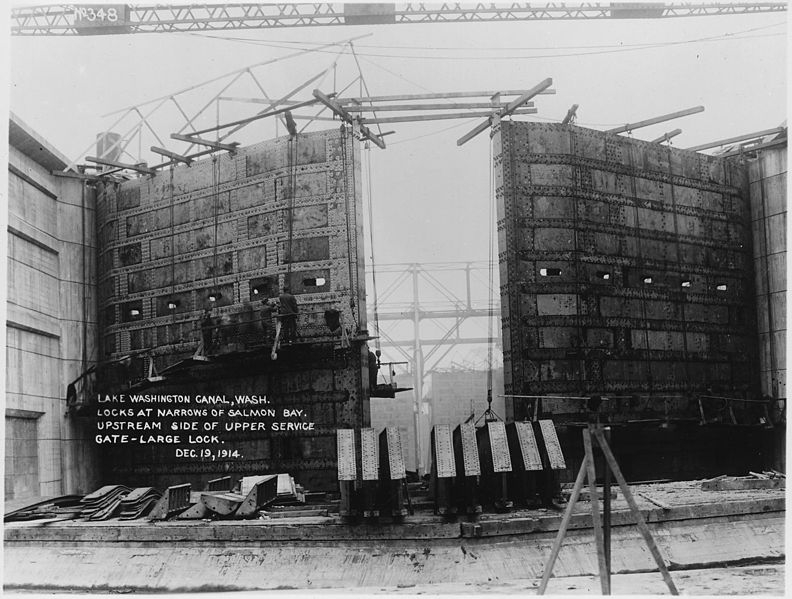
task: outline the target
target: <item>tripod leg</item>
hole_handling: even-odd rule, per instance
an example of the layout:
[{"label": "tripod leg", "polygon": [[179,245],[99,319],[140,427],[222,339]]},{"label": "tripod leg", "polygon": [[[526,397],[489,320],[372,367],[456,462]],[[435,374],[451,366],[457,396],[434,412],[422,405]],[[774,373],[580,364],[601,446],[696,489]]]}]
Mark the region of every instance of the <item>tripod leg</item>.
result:
[{"label": "tripod leg", "polygon": [[595,430],[594,434],[602,450],[606,460],[614,476],[618,482],[622,492],[632,512],[636,519],[636,523],[658,567],[669,590],[672,595],[679,595],[678,591],[665,564],[664,559],[657,546],[648,528],[629,488],[623,476],[616,460],[607,443],[601,430]]},{"label": "tripod leg", "polygon": [[604,548],[604,540],[599,509],[599,502],[597,496],[595,467],[591,437],[591,428],[583,429],[583,437],[586,456],[587,468],[587,475],[589,487],[593,530],[594,534],[597,555],[602,595],[610,595],[610,579],[607,567],[606,558]]},{"label": "tripod leg", "polygon": [[566,534],[567,529],[571,520],[573,509],[577,501],[583,485],[586,469],[588,456],[585,456],[582,463],[573,487],[569,501],[555,540],[538,589],[538,594],[543,595],[545,591],[561,546]]}]

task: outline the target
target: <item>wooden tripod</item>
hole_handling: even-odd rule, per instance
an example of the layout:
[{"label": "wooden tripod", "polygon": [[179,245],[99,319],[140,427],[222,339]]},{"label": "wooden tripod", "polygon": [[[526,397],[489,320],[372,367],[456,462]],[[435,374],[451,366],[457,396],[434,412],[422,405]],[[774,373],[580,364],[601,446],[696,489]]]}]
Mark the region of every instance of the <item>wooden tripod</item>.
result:
[{"label": "wooden tripod", "polygon": [[[588,480],[593,528],[596,546],[602,595],[611,595],[610,580],[610,550],[606,551],[600,520],[599,504],[596,492],[596,477],[592,441],[593,436],[605,456],[606,467],[615,477],[634,517],[639,530],[656,563],[671,594],[678,595],[678,591],[665,564],[664,559],[655,543],[653,538],[626,482],[605,437],[601,424],[589,424],[587,428],[582,430],[585,454],[557,535],[555,540],[538,589],[538,595],[544,595],[556,560],[571,520],[573,510],[583,486],[584,478]],[[609,489],[604,490],[609,494]]]}]

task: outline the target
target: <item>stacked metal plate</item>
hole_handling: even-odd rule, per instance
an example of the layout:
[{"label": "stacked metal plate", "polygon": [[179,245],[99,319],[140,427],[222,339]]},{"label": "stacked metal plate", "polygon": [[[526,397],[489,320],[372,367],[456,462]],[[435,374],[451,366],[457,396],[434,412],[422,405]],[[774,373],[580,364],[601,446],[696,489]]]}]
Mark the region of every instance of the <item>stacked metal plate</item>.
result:
[{"label": "stacked metal plate", "polygon": [[154,506],[161,497],[161,492],[152,487],[140,487],[134,489],[121,500],[118,507],[119,518],[123,520],[140,518],[146,515]]},{"label": "stacked metal plate", "polygon": [[121,485],[107,485],[84,497],[80,502],[83,507],[80,514],[81,517],[91,520],[102,520],[111,517],[115,510],[120,504],[121,500],[131,491],[128,487]]}]

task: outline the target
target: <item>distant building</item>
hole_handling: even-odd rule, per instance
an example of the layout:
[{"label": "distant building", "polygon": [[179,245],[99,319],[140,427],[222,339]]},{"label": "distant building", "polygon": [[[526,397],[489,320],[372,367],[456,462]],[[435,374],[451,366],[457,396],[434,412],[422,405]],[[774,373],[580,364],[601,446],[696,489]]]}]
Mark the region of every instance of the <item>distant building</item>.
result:
[{"label": "distant building", "polygon": [[9,125],[8,226],[6,345],[5,475],[5,500],[90,492],[96,488],[96,459],[92,436],[95,432],[89,423],[68,417],[66,406],[67,384],[78,377],[96,358],[96,327],[94,203],[92,190],[78,179],[53,176],[51,171],[64,169],[69,161],[12,113]]},{"label": "distant building", "polygon": [[[416,471],[415,456],[415,439],[414,432],[415,428],[414,413],[414,390],[397,393],[395,398],[378,398],[374,397],[370,398],[371,418],[371,427],[378,431],[390,426],[398,427],[400,431],[405,458],[406,469]],[[402,388],[412,387],[413,378],[411,374],[403,374],[394,377],[394,381]]]},{"label": "distant building", "polygon": [[[474,422],[482,416],[487,408],[487,382],[488,374],[486,370],[452,370],[448,371],[433,371],[429,373],[429,381],[427,387],[427,395],[430,408],[430,416],[432,424],[450,424],[454,426],[472,417]],[[500,368],[492,372],[492,409],[499,418],[506,420],[507,415],[503,387],[503,370]]]}]

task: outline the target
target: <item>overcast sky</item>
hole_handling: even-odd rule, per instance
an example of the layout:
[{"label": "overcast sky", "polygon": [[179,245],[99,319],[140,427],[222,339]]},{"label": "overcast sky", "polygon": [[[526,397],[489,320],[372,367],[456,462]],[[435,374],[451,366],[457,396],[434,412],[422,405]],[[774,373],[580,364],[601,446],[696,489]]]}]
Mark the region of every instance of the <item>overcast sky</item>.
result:
[{"label": "overcast sky", "polygon": [[[574,102],[580,105],[577,124],[601,130],[698,105],[705,105],[706,112],[634,132],[636,138],[652,139],[679,126],[684,132],[673,141],[678,148],[780,125],[787,118],[786,12],[763,15],[608,21],[550,21],[301,28],[272,30],[78,37],[14,37],[10,39],[10,109],[70,158],[83,159],[97,132],[108,129],[115,118],[102,115],[189,87],[222,74],[325,43],[363,35],[354,44],[370,95],[529,88],[551,76],[556,94],[537,97],[538,115],[519,120],[560,121]],[[482,119],[382,125],[397,132],[387,137],[388,149],[370,149],[375,258],[378,263],[483,260],[488,259],[488,204],[490,200],[490,143],[485,133],[459,148],[455,141]],[[331,64],[336,48],[253,69],[269,96],[281,97]],[[337,92],[357,74],[357,66],[347,51],[333,74],[294,97],[307,100],[313,87]],[[181,124],[172,105],[151,119],[164,142]],[[221,122],[261,111],[261,105],[222,102]],[[185,107],[200,107],[227,81],[178,97]],[[269,124],[256,124],[236,138],[244,144],[274,136]],[[257,90],[247,78],[223,95],[251,97]],[[359,83],[343,95],[360,94]],[[212,108],[205,123],[211,124],[217,116]],[[143,149],[155,143],[151,138],[143,140]]]}]

